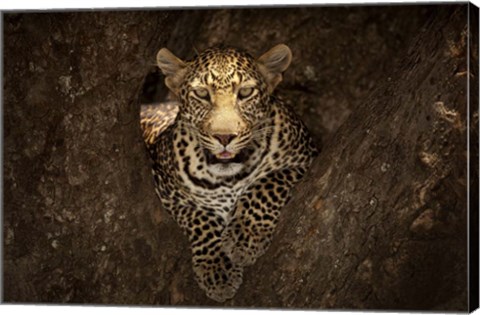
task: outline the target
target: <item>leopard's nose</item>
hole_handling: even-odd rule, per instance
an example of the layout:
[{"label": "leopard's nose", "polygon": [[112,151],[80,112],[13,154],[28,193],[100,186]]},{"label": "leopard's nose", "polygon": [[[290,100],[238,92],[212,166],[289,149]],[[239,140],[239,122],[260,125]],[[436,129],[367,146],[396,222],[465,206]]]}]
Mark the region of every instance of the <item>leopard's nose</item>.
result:
[{"label": "leopard's nose", "polygon": [[236,136],[235,134],[214,134],[213,137],[217,139],[223,146],[227,146]]}]

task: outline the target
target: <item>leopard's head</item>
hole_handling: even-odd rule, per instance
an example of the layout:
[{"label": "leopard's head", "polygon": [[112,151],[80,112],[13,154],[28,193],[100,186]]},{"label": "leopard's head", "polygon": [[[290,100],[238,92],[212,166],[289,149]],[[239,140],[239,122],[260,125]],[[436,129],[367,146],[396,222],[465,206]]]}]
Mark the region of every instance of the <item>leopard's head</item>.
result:
[{"label": "leopard's head", "polygon": [[215,48],[209,49],[200,54],[190,61],[184,61],[178,58],[166,48],[161,49],[157,55],[157,62],[165,77],[165,84],[169,89],[180,101],[179,119],[195,133],[203,146],[216,160],[225,163],[233,163],[243,150],[266,129],[263,127],[270,117],[270,106],[269,97],[282,78],[282,74],[290,64],[292,56],[290,49],[285,45],[281,44],[274,47],[257,59],[247,53],[231,48]]}]

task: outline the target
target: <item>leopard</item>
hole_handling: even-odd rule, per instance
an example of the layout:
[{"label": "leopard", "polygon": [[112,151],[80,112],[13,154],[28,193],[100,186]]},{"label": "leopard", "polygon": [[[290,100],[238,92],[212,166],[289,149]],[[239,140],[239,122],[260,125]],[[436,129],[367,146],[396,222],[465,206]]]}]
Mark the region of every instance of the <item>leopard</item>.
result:
[{"label": "leopard", "polygon": [[292,109],[277,95],[276,90],[292,60],[292,52],[286,44],[278,44],[257,58],[244,50],[230,47],[210,47],[189,60],[182,60],[165,47],[159,50],[156,57],[157,65],[163,74],[165,84],[173,100],[165,103],[163,107],[147,106],[142,110],[141,119],[144,140],[151,159],[155,190],[163,207],[180,227],[190,242],[193,271],[196,281],[208,298],[220,302],[233,298],[242,283],[244,268],[253,264],[265,253],[270,244],[282,210],[291,197],[293,187],[304,175],[320,151],[305,125]]}]

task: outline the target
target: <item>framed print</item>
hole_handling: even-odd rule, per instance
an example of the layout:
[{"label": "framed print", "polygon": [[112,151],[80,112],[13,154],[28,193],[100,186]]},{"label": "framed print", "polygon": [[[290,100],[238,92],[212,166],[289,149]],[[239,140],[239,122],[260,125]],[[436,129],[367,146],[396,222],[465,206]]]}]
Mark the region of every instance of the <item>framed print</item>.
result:
[{"label": "framed print", "polygon": [[278,309],[467,312],[478,308],[478,8],[467,2],[453,3],[308,5],[36,11],[3,11],[3,302],[9,304],[37,304],[163,306]]}]

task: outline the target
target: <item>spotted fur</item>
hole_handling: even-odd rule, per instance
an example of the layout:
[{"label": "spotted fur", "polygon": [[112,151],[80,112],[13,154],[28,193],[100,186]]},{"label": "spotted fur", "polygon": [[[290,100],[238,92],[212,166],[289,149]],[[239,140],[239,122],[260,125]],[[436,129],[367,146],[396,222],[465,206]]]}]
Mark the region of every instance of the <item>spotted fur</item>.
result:
[{"label": "spotted fur", "polygon": [[[193,267],[197,282],[210,298],[221,301],[232,298],[242,282],[243,267],[253,264],[266,250],[269,245],[282,208],[288,200],[292,186],[301,179],[318,152],[306,128],[293,111],[272,93],[292,59],[290,49],[284,45],[278,45],[257,59],[244,52],[230,48],[221,48],[208,49],[190,61],[183,61],[164,48],[157,55],[158,65],[166,76],[165,83],[178,100],[178,114],[172,124],[171,115],[168,125],[160,118],[166,115],[151,108],[142,115],[142,124],[147,147],[153,161],[153,173],[156,185],[156,191],[164,207],[181,227],[191,243]],[[157,129],[154,117],[159,120]]]},{"label": "spotted fur", "polygon": [[141,107],[140,116],[141,126],[143,133],[143,137],[147,145],[149,146],[153,145],[163,131],[165,131],[169,126],[173,124],[178,113],[178,103],[173,101],[156,104],[142,105]]}]

